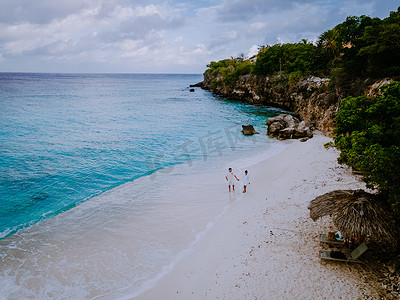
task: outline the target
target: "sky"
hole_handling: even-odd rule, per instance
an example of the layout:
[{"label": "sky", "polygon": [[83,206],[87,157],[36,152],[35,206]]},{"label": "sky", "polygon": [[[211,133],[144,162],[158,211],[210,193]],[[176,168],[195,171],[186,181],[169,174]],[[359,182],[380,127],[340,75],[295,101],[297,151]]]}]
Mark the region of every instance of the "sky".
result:
[{"label": "sky", "polygon": [[298,42],[304,39],[315,42],[321,33],[344,21],[347,16],[367,15],[373,17],[385,18],[400,5],[400,0],[203,0],[189,1],[179,0],[0,0],[0,72],[44,72],[79,73],[203,73],[210,62],[237,56],[243,54],[248,57],[256,53],[259,46]]}]

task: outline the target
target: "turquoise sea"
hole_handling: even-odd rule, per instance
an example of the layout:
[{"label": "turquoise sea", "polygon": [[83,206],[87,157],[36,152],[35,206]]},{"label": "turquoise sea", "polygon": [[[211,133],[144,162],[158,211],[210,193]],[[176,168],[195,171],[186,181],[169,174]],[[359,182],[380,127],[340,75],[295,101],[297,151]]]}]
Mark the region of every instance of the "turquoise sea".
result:
[{"label": "turquoise sea", "polygon": [[[56,74],[0,73],[0,259],[1,299],[114,299],[128,295],[137,295],[153,283],[188,249],[195,243],[232,200],[222,203],[208,202],[221,187],[226,193],[223,179],[227,166],[234,165],[239,169],[272,155],[282,149],[282,145],[266,136],[265,120],[280,113],[279,109],[251,105],[221,98],[199,88],[190,93],[189,86],[202,80],[202,75],[112,74]],[[252,124],[261,134],[245,138],[240,132],[242,124]],[[204,185],[211,177],[215,179],[207,194],[199,197],[198,188],[209,190]]]}]

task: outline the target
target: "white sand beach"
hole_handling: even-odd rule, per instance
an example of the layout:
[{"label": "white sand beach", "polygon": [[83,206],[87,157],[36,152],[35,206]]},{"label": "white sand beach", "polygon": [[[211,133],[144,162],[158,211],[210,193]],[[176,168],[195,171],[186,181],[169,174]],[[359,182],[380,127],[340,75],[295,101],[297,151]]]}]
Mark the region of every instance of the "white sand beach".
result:
[{"label": "white sand beach", "polygon": [[[307,142],[291,141],[289,146],[277,155],[248,168],[251,179],[247,194],[236,191],[237,198],[230,207],[198,243],[192,252],[184,258],[152,288],[133,299],[378,299],[386,297],[369,270],[363,264],[351,264],[332,262],[321,263],[317,252],[326,246],[320,244],[318,238],[320,233],[337,230],[330,219],[326,217],[314,222],[310,219],[307,207],[310,201],[317,196],[336,189],[349,189],[364,188],[364,183],[351,173],[350,169],[337,163],[338,151],[332,148],[326,149],[323,145],[332,140],[321,134],[317,134]],[[221,183],[228,193],[223,173]]]}]

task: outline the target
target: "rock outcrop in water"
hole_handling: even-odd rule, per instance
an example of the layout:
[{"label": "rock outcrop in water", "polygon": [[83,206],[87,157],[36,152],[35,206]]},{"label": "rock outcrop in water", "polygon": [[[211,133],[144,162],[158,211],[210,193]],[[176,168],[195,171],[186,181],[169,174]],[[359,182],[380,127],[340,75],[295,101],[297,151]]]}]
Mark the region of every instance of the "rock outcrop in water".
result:
[{"label": "rock outcrop in water", "polygon": [[249,135],[258,134],[258,133],[254,128],[252,125],[242,125],[242,133],[245,135]]}]

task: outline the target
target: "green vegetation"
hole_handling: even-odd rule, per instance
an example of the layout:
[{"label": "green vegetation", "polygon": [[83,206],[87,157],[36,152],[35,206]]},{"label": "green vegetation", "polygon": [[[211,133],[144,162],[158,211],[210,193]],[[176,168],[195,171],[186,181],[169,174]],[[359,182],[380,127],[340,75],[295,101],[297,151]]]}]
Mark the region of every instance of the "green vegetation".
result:
[{"label": "green vegetation", "polygon": [[234,84],[239,78],[239,76],[244,75],[250,73],[251,65],[250,60],[245,60],[242,56],[237,58],[232,58],[223,60],[216,62],[211,62],[208,66],[209,69],[205,72],[209,72],[216,80],[211,84],[218,84],[220,78],[224,84]]},{"label": "green vegetation", "polygon": [[396,12],[392,11],[389,17],[382,20],[378,18],[371,18],[366,16],[356,17],[348,17],[346,21],[336,26],[339,33],[339,39],[342,44],[348,46],[343,49],[342,66],[349,73],[357,75],[377,77],[385,76],[398,75],[400,71],[400,6]]},{"label": "green vegetation", "polygon": [[384,86],[378,94],[371,98],[362,96],[366,86],[375,80],[390,77],[396,80],[400,79],[400,6],[396,11],[392,11],[389,17],[383,19],[366,16],[350,16],[344,22],[321,34],[316,44],[304,40],[297,43],[260,46],[258,54],[249,60],[243,56],[210,63],[204,75],[211,80],[211,87],[234,86],[241,75],[249,74],[261,76],[279,75],[270,77],[270,85],[284,88],[295,85],[303,76],[312,75],[331,78],[329,88],[344,96],[350,96],[343,99],[336,118],[335,145],[341,152],[338,162],[347,164],[363,174],[367,187],[377,189],[383,200],[391,205],[400,220],[400,82]]},{"label": "green vegetation", "polygon": [[210,63],[205,73],[216,79],[211,85],[218,85],[223,84],[227,85],[234,84],[240,75],[251,74],[265,76],[276,74],[285,75],[293,80],[305,75],[330,76],[334,85],[346,89],[346,85],[353,83],[352,78],[381,78],[385,76],[398,76],[400,72],[400,6],[396,12],[392,11],[389,17],[383,19],[364,16],[357,17],[355,16],[349,17],[342,23],[322,33],[315,45],[305,40],[298,43],[277,44],[272,46],[260,46],[257,56],[251,59],[244,59],[244,54],[237,58],[232,58]]},{"label": "green vegetation", "polygon": [[371,99],[365,96],[355,97],[348,97],[342,100],[340,109],[336,118],[337,127],[335,130],[335,146],[341,150],[339,162],[350,165],[354,169],[362,172],[364,180],[369,188],[378,189],[383,199],[391,204],[395,212],[400,216],[400,82],[393,82],[392,84],[383,86],[380,93]]},{"label": "green vegetation", "polygon": [[319,48],[311,43],[303,42],[304,43],[288,44],[279,44],[261,49],[258,54],[257,59],[252,69],[253,74],[263,75],[272,74],[278,72],[293,73],[291,72],[304,73],[311,73],[316,71],[322,66],[326,64],[323,56],[321,62],[314,58],[317,56],[321,57]]},{"label": "green vegetation", "polygon": [[249,74],[260,75],[270,75],[275,73],[279,73],[286,76],[292,82],[301,78],[302,76],[312,74],[319,74],[325,71],[326,66],[329,62],[329,58],[327,54],[321,52],[320,48],[304,40],[303,42],[294,44],[277,44],[273,46],[260,47],[256,61],[252,63],[251,59],[245,60],[243,56],[236,58],[232,58],[210,63],[205,73],[211,75],[215,80],[210,84],[214,85],[225,84],[230,85],[235,83],[241,75]]}]

